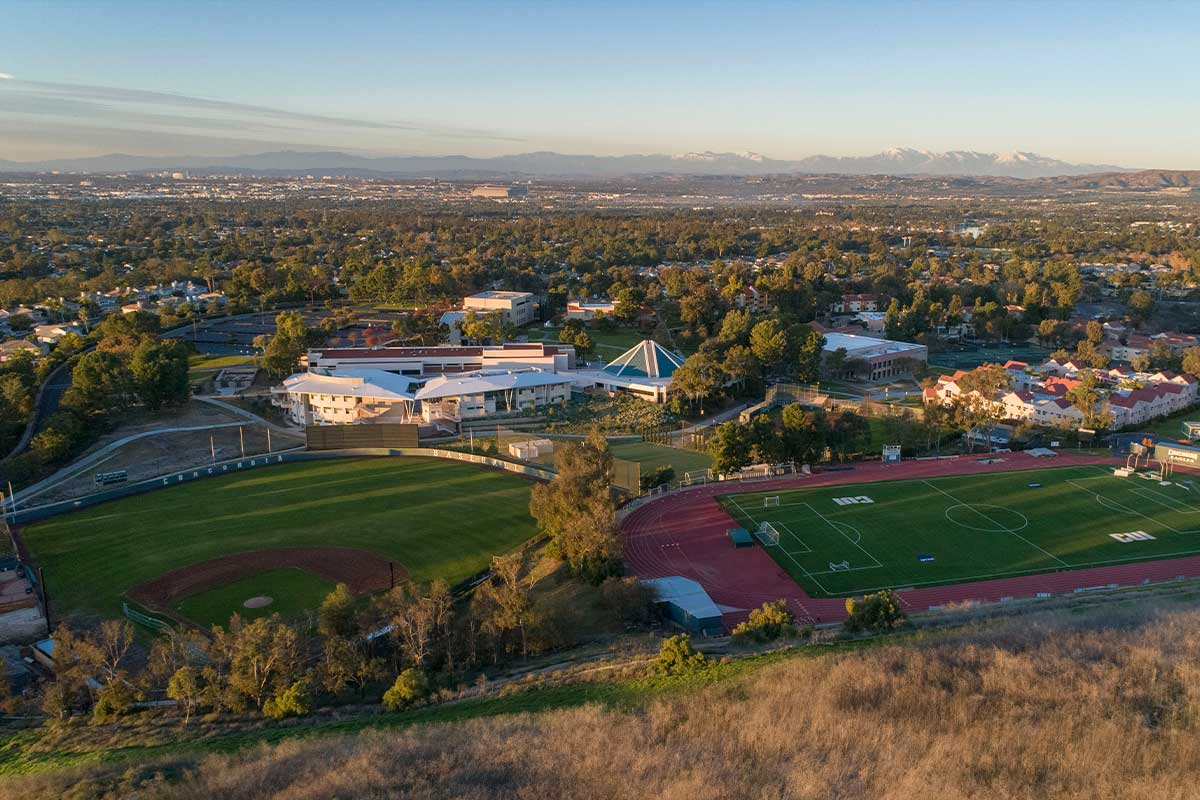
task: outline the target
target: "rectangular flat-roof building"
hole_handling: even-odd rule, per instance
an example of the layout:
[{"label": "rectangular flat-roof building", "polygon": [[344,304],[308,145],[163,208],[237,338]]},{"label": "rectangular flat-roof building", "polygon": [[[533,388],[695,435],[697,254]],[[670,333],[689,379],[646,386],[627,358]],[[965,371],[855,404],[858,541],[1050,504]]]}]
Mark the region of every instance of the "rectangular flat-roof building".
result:
[{"label": "rectangular flat-roof building", "polygon": [[872,381],[887,380],[910,372],[914,363],[927,363],[928,349],[923,345],[845,333],[829,332],[824,334],[825,338],[824,352],[826,357],[836,350],[843,349],[846,354],[845,366],[840,377]]},{"label": "rectangular flat-roof building", "polygon": [[307,366],[336,372],[346,368],[371,368],[412,377],[420,377],[485,370],[535,368],[557,373],[573,369],[575,365],[575,353],[573,345],[513,342],[489,346],[375,347],[311,349],[307,355]]},{"label": "rectangular flat-roof building", "polygon": [[570,319],[576,319],[588,321],[595,319],[599,315],[611,315],[615,313],[616,307],[612,301],[593,301],[589,302],[577,301],[570,301],[567,306],[566,317]]},{"label": "rectangular flat-roof building", "polygon": [[670,576],[642,581],[655,593],[656,604],[672,622],[691,634],[720,636],[723,631],[723,614],[699,582],[680,576]]},{"label": "rectangular flat-roof building", "polygon": [[483,313],[500,312],[506,321],[519,327],[534,321],[537,314],[537,306],[532,293],[507,291],[486,291],[464,298],[463,309]]}]

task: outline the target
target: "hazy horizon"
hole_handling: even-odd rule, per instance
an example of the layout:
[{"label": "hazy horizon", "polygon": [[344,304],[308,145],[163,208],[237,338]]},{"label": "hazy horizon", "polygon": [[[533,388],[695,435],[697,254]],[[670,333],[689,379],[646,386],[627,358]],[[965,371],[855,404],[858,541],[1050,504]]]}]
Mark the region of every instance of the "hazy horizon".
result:
[{"label": "hazy horizon", "polygon": [[545,151],[606,156],[750,151],[778,160],[872,155],[894,146],[933,151],[1030,152],[1074,163],[1172,169],[1200,169],[1200,149],[1193,146],[1200,110],[1189,98],[1200,58],[1192,44],[1200,27],[1200,6],[1159,3],[1131,9],[1115,3],[954,3],[833,5],[680,3],[556,6],[449,2],[433,6],[373,3],[213,4],[191,7],[130,0],[102,8],[87,3],[21,4],[5,9],[6,51],[0,55],[0,160],[33,161],[124,153],[148,156],[235,156],[281,150],[336,150],[368,156],[496,156]]}]

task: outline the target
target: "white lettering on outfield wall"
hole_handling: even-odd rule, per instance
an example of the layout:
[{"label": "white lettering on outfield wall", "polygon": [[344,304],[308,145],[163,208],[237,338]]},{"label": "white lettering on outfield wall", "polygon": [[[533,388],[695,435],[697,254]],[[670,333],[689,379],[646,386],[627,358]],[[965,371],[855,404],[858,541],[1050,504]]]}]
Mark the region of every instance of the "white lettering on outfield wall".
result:
[{"label": "white lettering on outfield wall", "polygon": [[1129,532],[1109,534],[1111,538],[1123,543],[1127,543],[1141,541],[1154,540],[1155,537],[1141,530]]},{"label": "white lettering on outfield wall", "polygon": [[853,497],[847,497],[833,498],[833,502],[838,505],[841,506],[853,504],[869,504],[874,502],[869,496],[855,496]]}]

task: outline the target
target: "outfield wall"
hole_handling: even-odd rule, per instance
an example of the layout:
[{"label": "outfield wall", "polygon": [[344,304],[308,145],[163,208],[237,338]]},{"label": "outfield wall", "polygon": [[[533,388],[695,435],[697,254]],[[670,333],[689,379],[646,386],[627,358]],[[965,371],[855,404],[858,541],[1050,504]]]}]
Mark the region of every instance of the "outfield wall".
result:
[{"label": "outfield wall", "polygon": [[368,425],[310,425],[305,428],[307,447],[311,450],[340,450],[370,448],[419,448],[419,430],[417,424],[393,423],[375,423]]},{"label": "outfield wall", "polygon": [[503,470],[539,480],[552,480],[557,473],[549,468],[514,462],[491,456],[430,448],[363,448],[317,451],[298,449],[217,463],[208,467],[179,471],[136,483],[110,489],[83,497],[29,508],[21,508],[9,513],[8,521],[15,524],[24,524],[87,508],[97,504],[184,483],[281,464],[313,460],[352,457],[425,457],[464,462]]}]

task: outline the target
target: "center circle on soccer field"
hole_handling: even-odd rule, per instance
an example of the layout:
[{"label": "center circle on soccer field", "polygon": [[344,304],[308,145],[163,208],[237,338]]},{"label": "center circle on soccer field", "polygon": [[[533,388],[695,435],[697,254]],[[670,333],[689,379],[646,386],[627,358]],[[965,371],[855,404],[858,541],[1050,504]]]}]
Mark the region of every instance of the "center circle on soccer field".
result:
[{"label": "center circle on soccer field", "polygon": [[998,533],[1010,533],[1019,531],[1029,526],[1029,519],[1022,513],[1006,507],[989,504],[973,503],[958,503],[947,508],[945,514],[948,521],[960,527],[979,532]]}]

